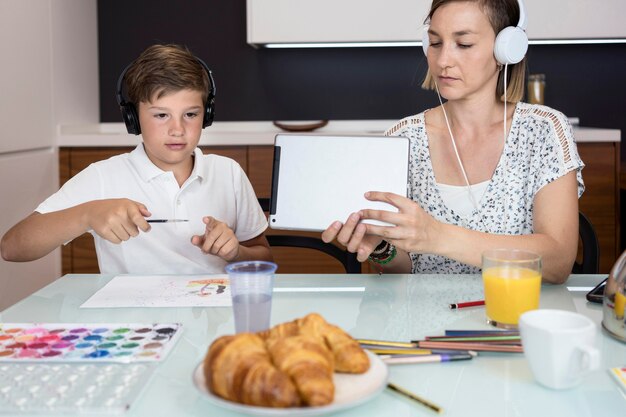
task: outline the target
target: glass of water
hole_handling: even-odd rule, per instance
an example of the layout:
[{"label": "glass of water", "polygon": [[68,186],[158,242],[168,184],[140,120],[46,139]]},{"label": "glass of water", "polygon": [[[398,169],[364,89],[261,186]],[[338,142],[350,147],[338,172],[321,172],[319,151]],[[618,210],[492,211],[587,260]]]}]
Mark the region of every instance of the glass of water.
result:
[{"label": "glass of water", "polygon": [[270,324],[272,294],[274,274],[278,266],[272,262],[258,261],[244,261],[227,265],[225,269],[229,277],[236,333],[262,331],[268,329]]}]

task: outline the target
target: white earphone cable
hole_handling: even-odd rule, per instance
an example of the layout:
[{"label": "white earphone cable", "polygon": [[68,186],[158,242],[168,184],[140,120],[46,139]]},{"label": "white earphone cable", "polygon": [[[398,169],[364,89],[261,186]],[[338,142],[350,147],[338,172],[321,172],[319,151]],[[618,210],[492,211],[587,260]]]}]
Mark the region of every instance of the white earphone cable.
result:
[{"label": "white earphone cable", "polygon": [[435,82],[436,91],[443,111],[444,117],[450,136],[452,145],[460,168],[463,176],[470,199],[476,211],[479,209],[473,193],[465,170],[459,154],[453,134],[451,128],[445,107],[442,101],[436,81]]},{"label": "white earphone cable", "polygon": [[[437,81],[434,82],[439,101],[441,106],[448,131],[450,136],[453,149],[463,176],[470,199],[476,211],[479,210],[478,204],[472,191],[471,186],[459,154],[449,121],[446,110],[439,91]],[[506,130],[507,112],[507,76],[508,64],[504,64],[504,103],[503,126],[503,140],[504,146],[506,145],[507,129]],[[505,150],[503,146],[503,153]]]},{"label": "white earphone cable", "polygon": [[[506,154],[507,126],[507,88],[508,90],[507,81],[507,77],[508,63],[504,63],[504,78],[503,82],[504,88],[504,109],[503,132],[503,142],[502,157],[504,161],[504,171],[503,176],[506,177],[508,169],[508,159]],[[505,191],[504,196],[504,213],[503,217],[504,221],[504,224],[506,224],[508,220],[509,193]]]},{"label": "white earphone cable", "polygon": [[[507,74],[508,64],[504,64],[504,112],[503,133],[503,143],[506,144],[507,131],[506,127],[507,123],[506,124],[507,116]],[[503,147],[503,151],[504,153],[504,149]]]}]

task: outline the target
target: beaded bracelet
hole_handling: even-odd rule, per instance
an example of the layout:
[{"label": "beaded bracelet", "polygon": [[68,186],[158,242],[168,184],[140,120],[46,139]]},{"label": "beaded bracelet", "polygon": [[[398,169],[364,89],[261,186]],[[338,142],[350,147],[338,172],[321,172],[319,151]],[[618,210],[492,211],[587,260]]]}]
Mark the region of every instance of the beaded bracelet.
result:
[{"label": "beaded bracelet", "polygon": [[394,259],[397,254],[397,251],[394,245],[387,242],[382,250],[378,253],[374,253],[370,254],[369,259],[373,262],[380,265],[384,265],[390,262]]},{"label": "beaded bracelet", "polygon": [[386,240],[382,240],[376,247],[372,252],[370,256],[377,257],[387,251],[389,244]]}]

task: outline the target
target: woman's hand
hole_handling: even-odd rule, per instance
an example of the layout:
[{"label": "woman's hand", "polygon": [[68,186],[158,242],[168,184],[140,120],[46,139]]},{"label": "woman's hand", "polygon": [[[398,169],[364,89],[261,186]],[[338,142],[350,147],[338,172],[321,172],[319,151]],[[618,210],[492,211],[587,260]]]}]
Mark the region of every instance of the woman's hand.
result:
[{"label": "woman's hand", "polygon": [[394,212],[382,210],[366,209],[360,211],[361,218],[376,220],[391,224],[393,226],[384,226],[360,223],[360,226],[364,226],[363,234],[370,236],[377,236],[388,241],[405,252],[426,253],[437,253],[438,240],[442,235],[440,228],[441,223],[427,213],[415,202],[397,194],[385,192],[369,192],[364,195],[368,200],[384,202],[398,208],[398,212]]},{"label": "woman's hand", "polygon": [[344,224],[338,221],[331,224],[321,235],[323,241],[327,243],[331,242],[336,239],[340,244],[344,245],[349,252],[357,254],[357,260],[360,262],[365,262],[371,253],[382,240],[380,237],[366,234],[366,225],[360,222],[362,218],[361,213],[357,212],[350,215]]}]

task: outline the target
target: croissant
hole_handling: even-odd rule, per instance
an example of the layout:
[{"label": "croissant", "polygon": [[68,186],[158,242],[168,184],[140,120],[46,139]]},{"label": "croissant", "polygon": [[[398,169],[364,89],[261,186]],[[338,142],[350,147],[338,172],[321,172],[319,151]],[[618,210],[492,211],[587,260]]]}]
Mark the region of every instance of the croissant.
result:
[{"label": "croissant", "polygon": [[249,405],[272,407],[291,407],[300,405],[300,398],[295,386],[287,375],[276,368],[271,361],[263,340],[255,334],[243,333],[233,336],[224,336],[217,339],[210,347],[204,361],[204,374],[209,390],[224,399]]},{"label": "croissant", "polygon": [[323,343],[317,339],[303,335],[280,338],[275,338],[267,340],[267,347],[275,365],[289,376],[295,384],[302,400],[306,405],[313,406],[327,405],[333,401],[334,395],[333,373],[334,369],[333,355]]},{"label": "croissant", "polygon": [[294,321],[282,323],[274,326],[267,330],[256,333],[260,337],[264,340],[268,340],[278,338],[283,338],[298,335],[300,331],[298,323],[298,320],[292,320]]},{"label": "croissant", "polygon": [[353,373],[363,373],[368,370],[370,365],[369,358],[357,341],[353,339],[350,335],[337,326],[330,324],[320,315],[316,313],[311,313],[304,317],[293,321],[277,325],[266,331],[258,333],[260,337],[268,341],[275,338],[282,338],[297,335],[305,335],[316,339],[326,344],[334,356],[334,370],[338,372]]},{"label": "croissant", "polygon": [[357,341],[339,327],[331,324],[327,324],[327,330],[325,334],[325,338],[327,343],[330,347],[335,359],[335,371],[339,372],[359,374],[367,371],[370,366],[369,358]]}]

